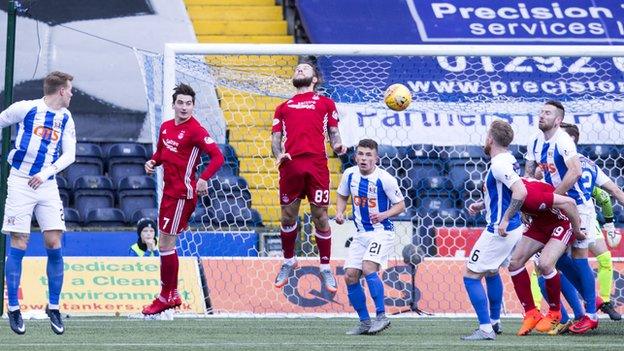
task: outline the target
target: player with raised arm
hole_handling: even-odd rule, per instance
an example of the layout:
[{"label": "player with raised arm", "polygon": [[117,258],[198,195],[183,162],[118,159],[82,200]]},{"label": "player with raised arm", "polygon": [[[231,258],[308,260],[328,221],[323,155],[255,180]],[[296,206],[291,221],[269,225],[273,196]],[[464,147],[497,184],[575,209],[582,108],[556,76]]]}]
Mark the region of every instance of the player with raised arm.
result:
[{"label": "player with raised arm", "polygon": [[[581,223],[575,202],[572,198],[554,193],[555,188],[551,185],[541,181],[522,178],[527,190],[527,196],[521,208],[522,213],[530,218],[530,224],[513,251],[510,263],[508,267],[516,293],[525,311],[523,323],[517,334],[521,336],[526,335],[534,328],[539,331],[546,333],[554,329],[559,323],[562,317],[560,300],[561,292],[560,274],[555,267],[557,261],[566,251],[574,238],[583,239],[584,235],[580,227]],[[541,274],[545,279],[545,287],[549,297],[549,312],[543,317],[535,305],[531,290],[530,278],[525,266],[526,262],[534,255],[540,252],[538,267]]]},{"label": "player with raised arm", "polygon": [[8,154],[8,161],[11,166],[2,232],[11,236],[11,242],[6,261],[5,270],[8,298],[8,317],[11,329],[18,334],[25,334],[25,326],[21,315],[18,297],[22,268],[22,262],[29,240],[33,210],[42,232],[48,259],[46,271],[48,282],[49,303],[46,308],[51,324],[52,330],[57,334],[63,334],[65,329],[59,309],[59,301],[63,283],[64,267],[61,245],[62,234],[66,229],[64,220],[63,207],[56,181],[54,176],[75,161],[76,138],[74,121],[68,108],[72,97],[72,76],[66,73],[55,71],[45,77],[43,83],[44,97],[41,99],[16,102],[0,113],[0,128],[18,124],[18,130],[14,149]]},{"label": "player with raised arm", "polygon": [[[190,85],[180,84],[175,87],[173,95],[173,109],[176,117],[161,124],[156,152],[145,164],[146,174],[153,174],[155,167],[163,165],[164,188],[159,211],[159,224],[160,238],[159,242],[160,260],[161,291],[151,304],[145,307],[141,313],[147,315],[158,314],[168,309],[180,306],[182,302],[177,290],[179,262],[176,247],[178,235],[188,228],[188,220],[196,207],[198,196],[206,196],[208,189],[207,180],[217,172],[224,162],[224,158],[216,142],[212,139],[207,131],[193,115],[195,103],[195,92]],[[196,180],[196,172],[202,153],[210,155],[210,163]]]},{"label": "player with raised arm", "polygon": [[315,229],[315,236],[320,258],[320,270],[321,278],[328,291],[333,292],[337,291],[337,284],[329,266],[331,255],[331,232],[328,220],[327,207],[329,206],[330,192],[328,161],[325,149],[326,135],[328,135],[331,148],[339,155],[346,153],[346,148],[342,143],[338,128],[338,115],[335,104],[332,100],[316,93],[315,89],[320,82],[319,74],[314,64],[305,62],[297,65],[294,71],[292,82],[297,91],[296,95],[277,106],[273,120],[272,135],[272,152],[279,170],[279,193],[281,208],[281,237],[284,260],[274,282],[275,287],[280,288],[286,284],[298,265],[294,255],[297,232],[297,221],[301,200],[307,196],[310,203],[310,210]]},{"label": "player with raised arm", "polygon": [[[622,204],[624,204],[624,192],[592,161],[583,155],[580,155],[583,172],[583,179],[585,183],[595,183],[592,193],[597,205],[601,208],[605,222],[604,229],[606,230],[607,242],[611,247],[616,247],[619,242],[619,238],[620,234],[616,231],[613,221],[613,208],[609,194],[613,195]],[[596,258],[598,265],[598,269],[597,278],[599,287],[596,308],[601,310],[609,315],[612,320],[621,320],[621,315],[615,309],[610,300],[611,291],[613,287],[613,266],[611,254],[608,249],[597,218],[593,222],[597,233],[595,242],[589,245],[589,249]],[[573,139],[576,145],[580,137],[579,129],[576,125],[562,122],[561,126]]]},{"label": "player with raised arm", "polygon": [[468,208],[469,213],[473,215],[485,209],[487,225],[472,249],[465,269],[463,281],[470,300],[476,312],[479,322],[479,327],[470,335],[461,338],[465,340],[495,340],[496,334],[492,324],[499,328],[499,321],[492,320],[491,311],[499,315],[503,292],[502,283],[489,286],[487,296],[481,282],[482,278],[487,276],[498,277],[500,281],[499,268],[507,263],[514,247],[521,237],[524,229],[519,212],[527,193],[525,186],[517,172],[518,167],[515,157],[508,151],[508,146],[512,142],[514,134],[510,124],[501,120],[494,120],[488,130],[484,148],[485,154],[491,157],[490,165],[484,181],[484,200],[470,204]]},{"label": "player with raised arm", "polygon": [[[383,284],[377,272],[386,265],[389,254],[394,246],[395,232],[390,218],[399,214],[405,210],[404,199],[396,179],[384,170],[376,166],[378,159],[378,144],[372,139],[362,139],[357,145],[355,157],[356,165],[345,170],[337,190],[336,223],[342,225],[345,221],[345,214],[348,198],[352,198],[353,218],[357,231],[349,248],[348,257],[345,263],[345,280],[347,287],[349,300],[360,318],[360,324],[346,333],[349,335],[374,334],[390,326],[390,322],[385,313]],[[363,274],[376,309],[376,319],[372,323],[366,306],[366,298],[359,280]]]},{"label": "player with raised arm", "polygon": [[535,177],[535,169],[538,164],[544,173],[544,181],[556,187],[555,194],[571,196],[576,202],[581,219],[581,227],[585,230],[586,238],[582,240],[575,240],[572,245],[572,259],[565,260],[568,256],[564,254],[557,265],[573,284],[576,279],[582,287],[579,291],[586,303],[586,315],[580,320],[570,326],[570,332],[581,334],[598,327],[598,321],[596,311],[596,293],[594,276],[588,261],[588,246],[595,241],[596,233],[594,226],[594,222],[596,215],[591,195],[593,185],[586,184],[581,178],[582,172],[581,163],[573,140],[560,126],[563,121],[565,113],[563,105],[559,101],[549,100],[543,106],[539,114],[539,133],[529,141],[526,156],[525,176]]}]

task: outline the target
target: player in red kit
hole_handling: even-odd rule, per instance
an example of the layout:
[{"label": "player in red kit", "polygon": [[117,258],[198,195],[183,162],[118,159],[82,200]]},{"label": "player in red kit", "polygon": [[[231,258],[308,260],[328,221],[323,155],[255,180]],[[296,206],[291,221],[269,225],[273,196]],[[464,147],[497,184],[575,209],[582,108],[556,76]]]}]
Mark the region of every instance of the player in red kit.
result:
[{"label": "player in red kit", "polygon": [[[196,206],[198,196],[207,195],[207,181],[222,166],[224,159],[220,150],[205,128],[199,123],[193,115],[195,100],[195,92],[189,85],[181,84],[174,89],[173,99],[174,119],[163,122],[161,126],[157,148],[152,158],[145,163],[145,169],[148,174],[152,174],[157,166],[163,165],[164,189],[159,211],[159,229],[161,233],[159,244],[161,263],[161,291],[158,297],[148,306],[143,309],[143,314],[147,315],[156,314],[168,309],[181,306],[181,299],[177,292],[178,274],[178,257],[175,249],[178,235],[188,227],[188,220]],[[211,161],[197,180],[195,175],[202,153],[208,154]]]},{"label": "player in red kit", "polygon": [[[529,217],[530,223],[514,250],[508,267],[516,293],[525,311],[525,315],[522,325],[517,334],[518,336],[526,335],[534,328],[541,332],[548,332],[557,325],[561,319],[560,304],[561,285],[560,274],[555,267],[556,262],[565,252],[575,238],[584,238],[581,228],[581,221],[574,199],[554,193],[555,189],[552,185],[538,180],[522,178],[527,190],[527,196],[521,208],[522,213]],[[535,305],[531,291],[530,278],[524,264],[536,253],[541,251],[538,267],[544,279],[549,298],[549,312],[543,317]]]},{"label": "player in red kit", "polygon": [[298,93],[277,107],[274,115],[272,131],[272,150],[279,172],[279,193],[281,208],[281,237],[284,260],[274,284],[279,289],[286,284],[297,266],[294,251],[297,233],[297,220],[301,199],[307,197],[310,203],[310,209],[315,229],[315,236],[320,258],[320,268],[321,278],[326,288],[331,292],[337,291],[337,285],[329,265],[331,253],[331,233],[328,219],[327,208],[329,204],[330,192],[328,161],[325,149],[327,135],[333,150],[339,155],[346,153],[346,147],[342,144],[338,128],[338,115],[335,104],[332,100],[316,93],[315,88],[321,81],[316,67],[310,63],[301,63],[295,67],[292,82]]}]

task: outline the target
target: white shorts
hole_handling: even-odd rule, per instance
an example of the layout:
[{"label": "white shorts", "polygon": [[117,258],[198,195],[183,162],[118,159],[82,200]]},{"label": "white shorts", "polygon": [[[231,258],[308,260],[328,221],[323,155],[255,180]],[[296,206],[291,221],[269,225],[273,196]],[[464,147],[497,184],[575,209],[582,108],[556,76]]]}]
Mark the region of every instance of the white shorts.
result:
[{"label": "white shorts", "polygon": [[363,232],[355,234],[349,247],[348,256],[345,262],[344,268],[352,268],[362,270],[362,263],[364,260],[378,263],[383,268],[385,268],[387,264],[389,254],[394,249],[395,239],[395,233],[392,231],[375,231],[371,232]]},{"label": "white shorts", "polygon": [[8,187],[8,193],[5,206],[5,212],[3,222],[2,232],[6,234],[11,233],[30,233],[32,216],[34,212],[39,225],[43,231],[52,230],[66,230],[64,219],[63,206],[59,193],[58,187],[55,179],[47,180],[43,183],[35,190],[28,185],[29,178],[18,174],[12,169],[7,181]]},{"label": "white shorts", "polygon": [[470,271],[477,273],[483,273],[498,270],[501,266],[505,267],[508,266],[511,254],[516,244],[521,238],[525,228],[523,224],[511,232],[505,237],[500,236],[497,231],[491,234],[486,228],[482,233],[468,256],[467,267]]},{"label": "white shorts", "polygon": [[572,244],[573,248],[585,249],[595,242],[597,232],[595,223],[596,219],[596,214],[594,205],[592,200],[586,204],[578,205],[577,206],[581,221],[581,228],[584,228],[586,232],[586,239],[582,240],[575,240]]}]

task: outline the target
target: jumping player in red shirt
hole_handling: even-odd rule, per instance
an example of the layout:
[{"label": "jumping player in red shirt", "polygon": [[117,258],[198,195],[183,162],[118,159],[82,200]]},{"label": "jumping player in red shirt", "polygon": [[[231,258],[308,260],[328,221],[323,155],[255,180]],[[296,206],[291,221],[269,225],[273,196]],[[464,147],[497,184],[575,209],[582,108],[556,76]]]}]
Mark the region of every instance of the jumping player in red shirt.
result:
[{"label": "jumping player in red shirt", "polygon": [[[161,126],[157,148],[152,158],[145,163],[146,174],[152,174],[155,167],[163,165],[164,189],[159,211],[159,229],[161,234],[159,245],[161,264],[161,291],[158,297],[141,311],[146,315],[157,314],[165,310],[180,306],[182,302],[177,290],[179,264],[176,249],[177,236],[188,227],[188,220],[196,206],[198,196],[207,195],[207,180],[218,171],[224,161],[222,153],[207,131],[196,119],[193,115],[195,100],[195,92],[189,85],[181,84],[174,89],[173,99],[174,119],[163,122]],[[202,152],[210,156],[210,162],[197,180],[195,176]]]},{"label": "jumping player in red shirt", "polygon": [[330,192],[328,161],[325,149],[326,136],[328,136],[330,144],[336,154],[341,155],[346,152],[346,148],[342,143],[338,128],[338,115],[335,104],[332,100],[316,93],[315,88],[321,82],[317,68],[312,63],[301,63],[295,67],[292,82],[298,93],[277,107],[274,115],[272,131],[272,150],[279,172],[279,192],[281,208],[281,237],[284,260],[274,284],[278,289],[285,285],[297,266],[294,251],[297,233],[297,220],[301,199],[307,197],[310,203],[310,209],[315,229],[315,236],[320,258],[320,268],[321,278],[326,288],[331,292],[337,291],[337,285],[329,265],[331,253],[331,233],[328,221],[327,208],[329,204]]},{"label": "jumping player in red shirt", "polygon": [[[581,221],[574,199],[554,193],[555,189],[552,185],[538,180],[522,178],[527,190],[527,196],[521,208],[522,213],[529,217],[530,223],[514,250],[508,267],[516,293],[525,311],[525,315],[522,325],[517,334],[521,336],[526,335],[534,328],[541,332],[548,332],[557,325],[561,319],[560,304],[561,287],[560,274],[555,267],[556,262],[565,252],[570,244],[577,238],[581,239],[585,237],[581,229]],[[544,279],[549,298],[549,312],[543,317],[535,305],[531,291],[530,278],[524,264],[536,253],[541,251],[538,267]]]}]

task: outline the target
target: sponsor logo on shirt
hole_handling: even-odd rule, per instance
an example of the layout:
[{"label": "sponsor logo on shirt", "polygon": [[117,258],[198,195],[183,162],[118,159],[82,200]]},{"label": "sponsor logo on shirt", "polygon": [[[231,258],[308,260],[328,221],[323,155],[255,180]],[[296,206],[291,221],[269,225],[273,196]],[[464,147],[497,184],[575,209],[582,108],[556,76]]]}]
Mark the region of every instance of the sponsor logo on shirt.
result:
[{"label": "sponsor logo on shirt", "polygon": [[312,110],[316,109],[316,101],[304,101],[294,104],[294,103],[286,105],[290,108],[297,109],[308,109]]},{"label": "sponsor logo on shirt", "polygon": [[377,199],[375,198],[371,198],[359,196],[353,196],[353,205],[357,207],[363,207],[361,208],[368,207],[372,208],[376,207],[377,203]]},{"label": "sponsor logo on shirt", "polygon": [[33,134],[34,134],[40,137],[44,140],[48,140],[55,141],[59,140],[59,133],[53,129],[43,126],[38,126],[33,130]]},{"label": "sponsor logo on shirt", "polygon": [[179,144],[177,141],[169,139],[163,139],[163,143],[166,148],[171,151],[177,153],[178,151],[177,146],[178,148]]}]

